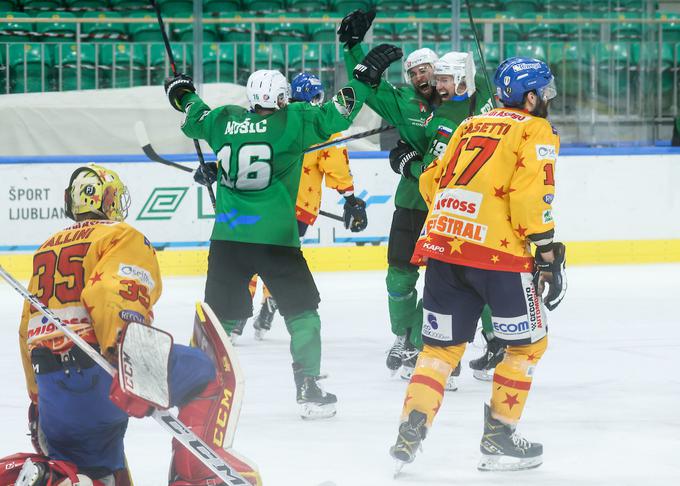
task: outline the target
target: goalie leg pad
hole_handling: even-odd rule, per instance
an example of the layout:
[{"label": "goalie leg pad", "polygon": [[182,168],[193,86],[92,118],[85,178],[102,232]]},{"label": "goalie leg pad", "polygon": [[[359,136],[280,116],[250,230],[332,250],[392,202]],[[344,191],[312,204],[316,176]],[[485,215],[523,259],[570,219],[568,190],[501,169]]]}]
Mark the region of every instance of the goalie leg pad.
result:
[{"label": "goalie leg pad", "polygon": [[0,485],[33,486],[71,486],[75,484],[79,486],[105,486],[105,483],[98,480],[94,480],[83,474],[79,474],[76,465],[69,462],[52,460],[46,456],[39,454],[18,453],[0,459]]},{"label": "goalie leg pad", "polygon": [[507,424],[516,424],[520,418],[527,399],[532,382],[535,367],[547,348],[548,341],[547,336],[535,343],[521,346],[507,346],[504,359],[496,366],[494,375],[491,402],[491,413],[493,417]]}]

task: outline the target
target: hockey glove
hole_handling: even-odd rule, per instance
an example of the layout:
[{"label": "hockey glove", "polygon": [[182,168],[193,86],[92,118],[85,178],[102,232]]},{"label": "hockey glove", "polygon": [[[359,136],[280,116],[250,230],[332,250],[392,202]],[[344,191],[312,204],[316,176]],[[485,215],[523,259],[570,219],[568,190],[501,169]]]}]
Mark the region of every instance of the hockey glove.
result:
[{"label": "hockey glove", "polygon": [[359,9],[352,12],[344,17],[337,32],[339,40],[344,43],[347,48],[351,48],[363,41],[366,32],[370,29],[372,22],[375,18],[376,12],[372,11],[365,12]]},{"label": "hockey glove", "polygon": [[195,182],[202,185],[207,186],[211,186],[217,179],[218,170],[216,162],[207,162],[203,164],[200,164],[198,168],[194,173],[193,177]]},{"label": "hockey glove", "polygon": [[352,195],[345,197],[344,211],[343,214],[345,228],[350,230],[352,232],[360,232],[366,229],[368,223],[367,219],[366,206],[365,201]]},{"label": "hockey glove", "polygon": [[380,82],[381,77],[383,73],[389,66],[393,62],[401,58],[403,54],[402,49],[396,46],[387,44],[381,44],[370,51],[359,64],[356,65],[353,71],[354,78],[373,87],[377,87]]},{"label": "hockey glove", "polygon": [[543,300],[548,310],[552,311],[560,304],[563,299],[567,289],[567,282],[565,268],[566,263],[565,252],[565,246],[563,243],[555,242],[551,245],[554,253],[554,261],[550,263],[544,260],[541,252],[537,248],[535,257],[534,284],[536,291],[539,296],[543,296],[546,282],[549,286],[549,291]]},{"label": "hockey glove", "polygon": [[416,179],[411,170],[411,166],[414,162],[422,160],[418,152],[407,143],[402,140],[399,140],[396,147],[391,150],[389,156],[390,164],[394,172],[406,178]]},{"label": "hockey glove", "polygon": [[120,387],[118,372],[113,377],[109,393],[109,399],[120,409],[130,416],[137,418],[142,418],[151,415],[155,409],[147,401],[139,397],[126,392]]},{"label": "hockey glove", "polygon": [[195,93],[196,90],[193,84],[192,78],[184,74],[180,73],[173,77],[166,78],[164,84],[165,88],[165,92],[169,100],[172,107],[178,111],[183,112],[181,101],[184,96],[188,93]]}]

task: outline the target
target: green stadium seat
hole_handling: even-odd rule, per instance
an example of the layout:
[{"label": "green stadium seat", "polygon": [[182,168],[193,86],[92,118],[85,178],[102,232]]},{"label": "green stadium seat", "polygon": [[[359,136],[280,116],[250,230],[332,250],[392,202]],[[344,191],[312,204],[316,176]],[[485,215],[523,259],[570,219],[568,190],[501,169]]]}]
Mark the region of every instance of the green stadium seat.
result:
[{"label": "green stadium seat", "polygon": [[53,51],[52,46],[38,43],[31,44],[11,44],[9,48],[10,87],[11,93],[51,91],[50,80],[50,75],[53,68]]},{"label": "green stadium seat", "polygon": [[132,41],[137,42],[163,42],[162,34],[155,13],[151,11],[138,11],[123,14],[127,17],[138,19],[145,19],[149,22],[141,23],[131,23],[127,24],[129,33]]},{"label": "green stadium seat", "polygon": [[164,17],[183,17],[190,16],[193,12],[193,0],[156,0],[160,7]]},{"label": "green stadium seat", "polygon": [[241,10],[241,4],[240,0],[203,0],[203,10],[204,14],[216,13],[235,12]]},{"label": "green stadium seat", "polygon": [[328,10],[328,6],[325,1],[305,0],[288,0],[287,3],[288,10],[299,11],[320,11],[324,12]]},{"label": "green stadium seat", "polygon": [[285,68],[284,52],[284,48],[282,44],[262,43],[255,44],[255,57],[253,61],[251,54],[251,45],[239,45],[239,67],[252,73],[251,64],[254,60],[254,70],[265,69],[271,69],[283,72]]},{"label": "green stadium seat", "polygon": [[333,9],[343,16],[357,9],[361,9],[366,11],[372,7],[372,2],[369,0],[331,0],[331,5]]},{"label": "green stadium seat", "polygon": [[451,7],[451,3],[446,1],[440,0],[415,0],[415,6],[418,12],[425,12],[429,16],[439,17],[442,15],[450,15]]},{"label": "green stadium seat", "polygon": [[[324,42],[335,42],[337,34],[336,33],[338,26],[333,22],[324,22],[326,23],[311,24],[307,24],[307,30],[309,37],[313,41]],[[312,12],[306,15],[309,17],[327,19],[331,17],[331,14],[327,12]],[[376,27],[378,24],[374,24]]]},{"label": "green stadium seat", "polygon": [[526,39],[538,39],[546,41],[563,39],[564,35],[564,30],[562,24],[551,23],[543,22],[544,19],[556,19],[560,17],[552,13],[538,14],[533,13],[522,15],[522,18],[535,20],[535,22],[528,24],[523,24],[522,29],[525,33]]},{"label": "green stadium seat", "polygon": [[520,15],[528,13],[534,13],[540,11],[541,2],[538,0],[500,0],[500,9],[511,14]]},{"label": "green stadium seat", "polygon": [[593,13],[598,13],[603,14],[611,12],[612,0],[583,0],[582,7],[581,11],[587,16]]},{"label": "green stadium seat", "polygon": [[[61,76],[55,74],[56,89],[62,91],[78,89],[77,78],[77,62],[78,56],[76,44],[68,44],[64,43],[55,47],[54,61],[57,72],[61,71]],[[92,44],[82,43],[80,54],[81,80],[81,89],[93,89],[97,88],[96,57],[95,46]]]},{"label": "green stadium seat", "polygon": [[5,50],[8,46],[8,44],[0,45],[0,94],[9,94],[9,89],[7,85],[7,76],[8,68],[5,57]]},{"label": "green stadium seat", "polygon": [[547,50],[545,45],[541,43],[531,42],[513,42],[505,44],[505,58],[516,56],[521,57],[535,58],[540,60],[547,61]]},{"label": "green stadium seat", "polygon": [[[656,18],[666,20],[671,20],[674,22],[666,24],[662,24],[662,34],[664,42],[680,42],[680,14],[676,13],[664,12],[657,12]],[[656,30],[657,26],[654,26]]]},{"label": "green stadium seat", "polygon": [[130,43],[113,43],[99,47],[99,67],[102,74],[102,83],[103,87],[119,88],[146,85],[146,52],[143,45]]},{"label": "green stadium seat", "polygon": [[[503,31],[503,42],[512,42],[520,40],[522,37],[522,33],[518,24],[511,22],[502,23]],[[480,18],[510,20],[518,18],[518,16],[504,12],[486,12]],[[493,40],[495,42],[500,42],[501,24],[492,24]],[[484,27],[480,24],[479,29],[483,31]]]},{"label": "green stadium seat", "polygon": [[24,11],[45,10],[55,10],[62,6],[60,0],[22,0],[21,4],[22,4]]},{"label": "green stadium seat", "polygon": [[402,27],[398,24],[386,23],[376,23],[374,22],[372,26],[373,30],[373,38],[375,42],[384,41],[390,41],[396,38],[396,30],[397,26]]},{"label": "green stadium seat", "polygon": [[82,33],[87,36],[90,40],[100,42],[118,42],[127,39],[127,24],[121,23],[115,23],[107,22],[107,19],[121,18],[121,14],[114,12],[86,12],[82,18],[93,19],[101,19],[101,21],[96,23],[82,23]]},{"label": "green stadium seat", "polygon": [[[193,25],[189,23],[168,23],[172,36],[173,40],[180,42],[193,42]],[[203,42],[217,42],[219,39],[217,24],[203,24]],[[190,16],[185,13],[174,15],[178,18],[189,18]]]},{"label": "green stadium seat", "polygon": [[[641,66],[647,73],[649,85],[652,87],[652,91],[656,91],[657,83],[660,79],[662,96],[666,98],[672,96],[673,89],[674,73],[673,71],[676,63],[674,56],[674,51],[675,47],[674,43],[663,43],[660,51],[657,43],[646,45],[643,51],[642,45],[638,43],[634,43],[631,47],[631,64]],[[672,103],[665,103],[669,110],[672,106]]]},{"label": "green stadium seat", "polygon": [[549,45],[548,62],[555,76],[558,96],[563,96],[569,98],[574,98],[578,96],[580,89],[582,98],[591,91],[589,90],[591,77],[590,62],[590,53],[593,46],[589,43],[578,43],[567,42],[563,43],[552,43]]},{"label": "green stadium seat", "polygon": [[37,32],[41,34],[43,42],[74,42],[76,34],[76,23],[71,23],[61,22],[60,19],[75,19],[75,14],[68,12],[42,12],[37,15],[38,18],[49,18],[54,21],[51,23],[36,23]]},{"label": "green stadium seat", "polygon": [[[563,24],[565,34],[565,38],[567,41],[574,42],[580,39],[584,41],[592,41],[599,40],[601,37],[602,24],[593,22],[581,22],[577,23],[567,23]],[[570,12],[563,15],[563,19],[574,19],[595,18],[602,17],[602,14],[598,12],[591,13],[579,12]]]},{"label": "green stadium seat", "polygon": [[0,12],[0,17],[8,18],[11,20],[4,22],[0,22],[0,42],[31,42],[32,38],[30,33],[35,31],[34,24],[30,23],[16,22],[12,19],[20,19],[30,17],[26,14],[21,12]]},{"label": "green stadium seat", "polygon": [[203,78],[205,83],[224,82],[236,83],[238,78],[235,69],[237,54],[236,44],[228,43],[205,43],[203,46],[203,70],[204,68]]},{"label": "green stadium seat", "polygon": [[630,52],[630,44],[621,42],[612,42],[610,43],[598,43],[595,50],[598,69],[598,91],[600,96],[611,98],[613,93],[614,98],[620,98],[621,93],[625,93],[628,88],[628,84],[630,77],[631,57]]},{"label": "green stadium seat", "polygon": [[[299,42],[307,39],[307,32],[305,24],[281,20],[279,23],[273,24],[263,24],[263,30],[269,37],[271,42]],[[297,12],[288,12],[281,15],[280,17],[293,18],[298,18],[305,17],[308,15]],[[271,14],[268,18],[272,18]]]},{"label": "green stadium seat", "polygon": [[316,75],[323,69],[332,67],[334,63],[334,45],[311,43],[304,43],[302,44],[290,44],[288,47],[288,67],[296,72],[307,71],[314,71]]},{"label": "green stadium seat", "polygon": [[[452,24],[448,22],[443,24],[435,24],[436,37],[437,41],[443,42],[451,40],[452,30]],[[466,41],[475,39],[474,31],[466,15],[461,18],[460,31],[460,39]],[[482,38],[480,33],[480,38]]]},{"label": "green stadium seat", "polygon": [[[251,38],[251,33],[252,23],[248,22],[241,23],[218,24],[218,30],[221,40],[233,42],[248,42]],[[245,17],[251,17],[251,15],[245,12],[237,12],[235,13],[227,13],[221,16],[221,18],[239,19]]]},{"label": "green stadium seat", "polygon": [[407,11],[412,9],[415,3],[411,0],[375,0],[375,6],[376,10],[380,13],[384,13],[387,15],[394,11]]},{"label": "green stadium seat", "polygon": [[[167,59],[166,49],[164,44],[161,43],[157,44],[148,44],[143,47],[147,47],[149,66],[151,70],[151,79],[153,85],[157,85],[162,84],[164,79],[172,74],[171,68]],[[192,48],[191,44],[171,43],[171,48],[176,67],[178,72],[187,73],[191,73],[193,61]]]},{"label": "green stadium seat", "polygon": [[611,24],[611,36],[612,40],[640,40],[642,35],[642,25],[639,23],[631,22],[629,19],[639,17],[639,15],[635,14],[613,13],[608,13],[605,18],[616,19],[619,21]]},{"label": "green stadium seat", "polygon": [[393,17],[412,19],[413,21],[409,23],[403,23],[395,24],[395,31],[398,38],[404,40],[418,40],[418,30],[420,25],[422,40],[434,41],[437,37],[437,32],[434,24],[425,23],[417,20],[420,18],[426,18],[430,16],[430,14],[426,12],[400,12]]},{"label": "green stadium seat", "polygon": [[112,9],[117,11],[121,11],[122,13],[127,15],[128,12],[138,10],[147,10],[152,13],[155,12],[149,8],[150,4],[148,0],[110,0]]},{"label": "green stadium seat", "polygon": [[64,6],[69,10],[76,11],[86,9],[94,9],[98,10],[109,9],[108,2],[103,2],[100,0],[63,0]]},{"label": "green stadium seat", "polygon": [[[18,1],[14,0],[0,0],[0,12],[9,12],[18,10]],[[0,91],[1,89],[3,87],[0,87]]]},{"label": "green stadium seat", "polygon": [[248,11],[253,12],[268,12],[283,11],[285,5],[284,0],[252,0],[244,2],[244,7],[246,7]]}]

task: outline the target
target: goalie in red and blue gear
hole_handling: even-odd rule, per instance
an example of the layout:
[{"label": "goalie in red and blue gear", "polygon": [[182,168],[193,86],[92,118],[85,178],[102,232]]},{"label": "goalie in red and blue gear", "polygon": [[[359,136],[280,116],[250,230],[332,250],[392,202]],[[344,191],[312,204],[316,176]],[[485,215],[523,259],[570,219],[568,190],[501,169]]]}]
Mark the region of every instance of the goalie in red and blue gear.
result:
[{"label": "goalie in red and blue gear", "polygon": [[[153,321],[153,307],[161,294],[162,282],[155,250],[143,234],[124,222],[129,204],[128,191],[116,173],[101,166],[90,165],[76,169],[65,192],[65,211],[76,222],[48,238],[33,255],[33,270],[28,289],[66,325],[116,366],[119,340],[130,322],[150,325]],[[19,343],[30,401],[29,414],[31,437],[36,453],[0,459],[3,463],[22,464],[22,468],[0,468],[0,484],[9,484],[21,471],[23,484],[38,486],[55,484],[76,474],[88,478],[95,485],[130,486],[131,478],[127,469],[123,442],[129,416],[144,417],[153,411],[151,403],[122,389],[117,377],[112,377],[26,301],[23,310],[19,332]],[[253,484],[260,484],[257,470],[225,451],[232,443],[215,444],[213,438],[224,420],[214,403],[222,397],[228,382],[219,360],[226,359],[224,348],[217,341],[209,354],[198,348],[174,344],[169,352],[168,373],[171,406],[179,406],[181,420],[213,447],[215,451]],[[173,444],[171,485],[206,485],[215,476],[181,445]]]}]

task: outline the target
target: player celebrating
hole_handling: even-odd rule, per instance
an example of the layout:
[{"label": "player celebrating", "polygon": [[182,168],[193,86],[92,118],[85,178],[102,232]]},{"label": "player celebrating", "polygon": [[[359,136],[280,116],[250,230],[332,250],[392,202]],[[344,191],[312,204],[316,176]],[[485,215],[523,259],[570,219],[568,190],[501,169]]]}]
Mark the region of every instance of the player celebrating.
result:
[{"label": "player celebrating", "polygon": [[[305,154],[303,160],[303,166],[296,204],[296,215],[300,238],[304,237],[309,226],[313,225],[317,218],[321,200],[321,185],[324,180],[327,187],[334,189],[345,198],[343,215],[346,229],[356,232],[363,231],[368,225],[364,201],[354,195],[354,182],[349,166],[349,160],[345,145],[335,145]],[[317,106],[322,104],[324,97],[323,85],[317,76],[310,73],[299,73],[291,82],[291,102],[305,102]],[[272,321],[278,306],[265,284],[263,291],[263,297],[260,310],[253,323],[256,339],[262,339],[264,333],[270,330]],[[251,294],[255,292],[257,280],[255,276],[250,284]],[[337,132],[329,140],[337,139],[341,134]]]},{"label": "player celebrating", "polygon": [[205,299],[214,309],[226,331],[230,333],[239,320],[248,318],[252,313],[252,303],[247,284],[254,274],[259,274],[274,296],[291,337],[291,350],[298,402],[302,405],[301,417],[306,418],[325,418],[335,415],[336,396],[319,389],[321,347],[318,308],[319,294],[300,247],[295,207],[304,150],[312,145],[325,141],[334,133],[348,128],[388,65],[401,57],[401,50],[393,46],[382,45],[373,49],[354,70],[354,78],[329,101],[321,106],[304,103],[288,104],[289,86],[284,76],[276,71],[255,71],[248,79],[246,91],[252,112],[236,106],[225,106],[212,110],[197,96],[191,79],[182,74],[166,81],[166,92],[173,107],[187,114],[182,130],[187,136],[206,140],[218,157],[216,216],[209,253]]},{"label": "player celebrating", "polygon": [[[407,390],[397,442],[389,451],[401,464],[411,462],[442,403],[444,384],[451,370],[459,363],[467,342],[473,340],[476,324],[485,303],[492,308],[495,337],[508,345],[503,361],[496,366],[490,406],[485,404],[485,423],[481,444],[482,458],[478,467],[483,470],[522,469],[539,466],[542,461],[542,446],[522,438],[515,430],[525,404],[535,368],[547,346],[547,325],[543,301],[551,311],[560,303],[566,289],[564,244],[553,241],[554,229],[551,204],[554,193],[554,169],[559,147],[559,138],[547,119],[549,101],[556,95],[553,76],[545,62],[524,58],[511,58],[501,63],[494,77],[498,97],[505,107],[468,119],[456,130],[444,154],[423,173],[420,180],[421,191],[430,208],[425,226],[416,246],[414,261],[427,260],[424,296],[423,348]],[[535,260],[528,251],[530,242],[536,245]],[[546,296],[542,297],[546,282],[551,286]]]},{"label": "player celebrating", "polygon": [[[76,169],[65,192],[65,213],[77,222],[56,233],[40,246],[33,258],[33,273],[28,288],[68,326],[116,366],[119,340],[130,322],[150,325],[153,320],[153,307],[161,294],[162,284],[155,252],[147,239],[124,221],[130,201],[127,190],[115,172],[94,164]],[[74,479],[77,473],[81,484],[128,486],[132,484],[126,466],[123,442],[129,416],[142,417],[153,411],[149,402],[121,389],[118,378],[113,378],[42,316],[26,301],[20,325],[20,347],[31,404],[29,410],[31,439],[38,455],[25,455],[19,483],[34,486],[57,484],[64,476]],[[179,417],[209,444],[216,444],[212,436],[226,426],[212,403],[226,392],[221,366],[216,367],[207,354],[196,348],[173,344],[169,358],[170,403],[180,406]],[[170,484],[177,486],[203,485],[216,480],[215,476],[181,445],[174,443]],[[260,484],[259,475],[251,467],[219,447],[217,452],[253,484]],[[6,484],[4,475],[14,473],[5,467],[0,473],[0,483]],[[215,346],[212,354],[220,363],[223,357]]]}]

